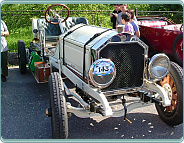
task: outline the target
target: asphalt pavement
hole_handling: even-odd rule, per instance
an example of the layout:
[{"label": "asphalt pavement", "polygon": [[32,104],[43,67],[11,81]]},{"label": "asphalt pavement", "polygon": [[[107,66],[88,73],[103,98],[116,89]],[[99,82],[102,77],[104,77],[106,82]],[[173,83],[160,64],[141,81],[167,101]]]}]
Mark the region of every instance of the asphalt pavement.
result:
[{"label": "asphalt pavement", "polygon": [[[6,82],[1,82],[1,137],[4,139],[52,139],[51,124],[51,119],[45,115],[45,109],[49,107],[49,101],[48,84],[38,84],[32,75],[30,71],[23,75],[19,73],[18,67],[10,67],[9,70],[9,75]],[[156,110],[154,105],[150,105],[152,106],[136,109],[135,109],[127,115],[128,119],[134,123],[130,124],[122,119],[124,117],[112,118],[113,117],[104,119],[100,117],[88,118],[79,118],[74,115],[69,119],[69,139],[179,139],[183,137],[183,124],[179,125],[175,127],[171,127],[165,124],[159,117]]]}]

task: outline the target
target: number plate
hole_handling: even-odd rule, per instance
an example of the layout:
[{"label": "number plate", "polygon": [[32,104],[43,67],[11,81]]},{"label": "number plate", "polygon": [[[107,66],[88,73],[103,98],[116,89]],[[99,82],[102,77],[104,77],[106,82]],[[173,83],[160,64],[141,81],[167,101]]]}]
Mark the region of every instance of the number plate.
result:
[{"label": "number plate", "polygon": [[109,61],[99,61],[99,62],[93,65],[94,66],[93,69],[93,75],[96,76],[104,76],[108,75],[113,74],[115,69],[114,68],[114,63],[113,63]]}]

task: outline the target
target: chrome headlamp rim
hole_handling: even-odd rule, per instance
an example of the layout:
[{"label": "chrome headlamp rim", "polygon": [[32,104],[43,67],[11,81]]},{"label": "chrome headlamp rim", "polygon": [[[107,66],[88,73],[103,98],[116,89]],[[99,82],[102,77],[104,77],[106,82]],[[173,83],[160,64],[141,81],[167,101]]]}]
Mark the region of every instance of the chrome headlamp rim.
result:
[{"label": "chrome headlamp rim", "polygon": [[94,65],[95,65],[100,62],[102,61],[106,61],[110,62],[114,64],[112,61],[109,59],[101,58],[103,59],[99,59],[94,62],[91,66],[89,72],[89,77],[92,84],[96,87],[98,87],[102,89],[102,88],[106,88],[107,87],[112,83],[116,76],[116,71],[115,64],[114,67],[114,72],[112,77],[110,81],[104,84],[100,84],[95,81],[93,77],[93,71]]},{"label": "chrome headlamp rim", "polygon": [[[154,55],[151,59],[148,66],[148,71],[151,78],[155,79],[159,79],[159,80],[163,78],[169,73],[170,65],[170,60],[167,55],[163,54],[164,53],[161,53]],[[157,76],[153,74],[151,69],[154,63],[157,59],[159,59],[160,58],[165,58],[167,60],[168,64],[167,71],[164,75],[160,76]]]}]

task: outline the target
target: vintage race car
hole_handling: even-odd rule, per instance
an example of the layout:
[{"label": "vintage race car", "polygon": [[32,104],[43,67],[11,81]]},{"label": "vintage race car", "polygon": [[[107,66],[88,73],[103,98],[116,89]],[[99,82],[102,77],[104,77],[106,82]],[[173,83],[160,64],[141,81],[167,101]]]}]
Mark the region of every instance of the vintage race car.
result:
[{"label": "vintage race car", "polygon": [[[72,113],[81,118],[87,118],[95,116],[108,117],[119,117],[123,116],[126,121],[131,122],[127,117],[127,113],[134,109],[155,104],[159,115],[166,124],[173,126],[183,123],[183,70],[178,64],[171,62],[165,54],[156,54],[150,60],[148,57],[148,46],[136,37],[129,37],[129,35],[123,33],[119,34],[116,30],[89,25],[87,19],[80,17],[69,17],[69,10],[65,5],[59,4],[54,4],[47,8],[45,15],[45,19],[33,19],[33,41],[28,49],[25,49],[25,43],[20,39],[18,43],[19,49],[19,68],[21,73],[26,73],[26,63],[39,83],[48,81],[49,89],[49,98],[50,106],[46,111],[46,115],[51,116],[52,132],[53,138],[68,138],[68,118]],[[70,89],[68,85],[64,81],[68,78],[75,88],[75,91]],[[72,99],[78,102],[79,106],[74,106]],[[62,18],[62,13],[68,11],[64,18]],[[61,10],[57,11],[55,8],[59,6]],[[47,76],[47,71],[51,75]],[[118,111],[115,107],[113,106],[118,106]]]},{"label": "vintage race car", "polygon": [[177,63],[181,66],[183,66],[183,25],[181,24],[176,24],[173,22],[164,17],[158,17],[152,16],[154,17],[148,16],[150,17],[145,16],[139,17],[137,17],[139,28],[140,26],[140,38],[151,48],[157,51],[160,51],[172,56]]}]

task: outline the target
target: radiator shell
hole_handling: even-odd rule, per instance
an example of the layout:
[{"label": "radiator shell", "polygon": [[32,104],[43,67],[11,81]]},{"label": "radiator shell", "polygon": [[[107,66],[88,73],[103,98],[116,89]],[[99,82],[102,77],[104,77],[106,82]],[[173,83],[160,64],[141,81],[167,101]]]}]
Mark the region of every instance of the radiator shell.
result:
[{"label": "radiator shell", "polygon": [[113,90],[129,88],[133,88],[142,86],[143,82],[143,76],[145,64],[145,49],[137,42],[127,42],[121,43],[117,42],[119,43],[110,43],[104,47],[102,48],[104,49],[99,50],[99,58],[105,58],[109,59],[115,64],[116,70],[116,77],[109,87],[108,87],[103,90]]}]

